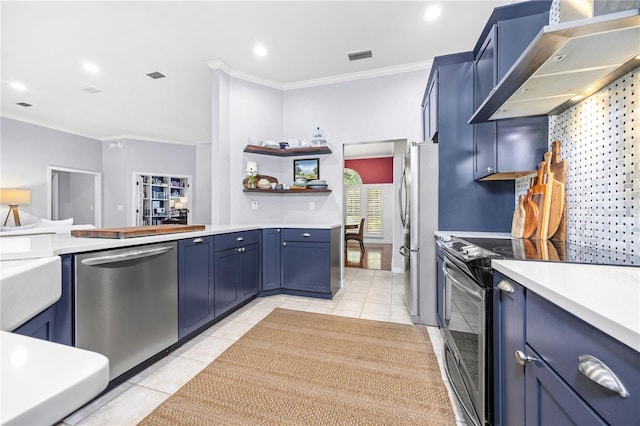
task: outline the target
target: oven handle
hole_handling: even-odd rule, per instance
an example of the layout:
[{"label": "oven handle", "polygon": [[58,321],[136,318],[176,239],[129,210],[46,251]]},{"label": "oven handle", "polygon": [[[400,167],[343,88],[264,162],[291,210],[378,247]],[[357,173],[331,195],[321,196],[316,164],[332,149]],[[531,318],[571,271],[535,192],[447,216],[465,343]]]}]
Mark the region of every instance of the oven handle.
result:
[{"label": "oven handle", "polygon": [[[443,294],[444,300],[444,321],[450,321],[451,302],[450,293],[451,293],[450,289],[450,285],[446,279],[444,281],[445,283],[443,291],[445,293]],[[443,261],[441,269],[442,268],[443,275],[447,276],[446,265]]]},{"label": "oven handle", "polygon": [[450,279],[453,284],[462,291],[473,298],[479,301],[483,300],[482,293],[474,291],[463,283],[455,278],[453,275],[448,272],[449,269],[446,264],[450,264],[446,258],[443,264],[443,270],[445,277]]}]

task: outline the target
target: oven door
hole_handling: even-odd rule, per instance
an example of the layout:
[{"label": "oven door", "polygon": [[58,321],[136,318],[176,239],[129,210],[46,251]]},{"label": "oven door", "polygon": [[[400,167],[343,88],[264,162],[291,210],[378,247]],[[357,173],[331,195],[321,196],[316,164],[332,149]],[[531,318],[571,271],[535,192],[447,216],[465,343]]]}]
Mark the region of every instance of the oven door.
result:
[{"label": "oven door", "polygon": [[445,368],[455,392],[463,407],[474,422],[485,423],[487,416],[485,401],[486,345],[486,321],[485,316],[487,299],[485,290],[446,257],[442,267],[445,279],[445,313],[443,334],[445,339]]}]

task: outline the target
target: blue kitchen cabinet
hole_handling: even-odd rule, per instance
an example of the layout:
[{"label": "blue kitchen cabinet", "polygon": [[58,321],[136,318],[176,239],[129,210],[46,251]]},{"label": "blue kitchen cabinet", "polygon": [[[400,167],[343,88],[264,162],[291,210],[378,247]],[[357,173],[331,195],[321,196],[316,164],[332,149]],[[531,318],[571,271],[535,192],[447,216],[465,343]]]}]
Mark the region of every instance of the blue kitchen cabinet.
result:
[{"label": "blue kitchen cabinet", "polygon": [[[494,280],[494,353],[496,357],[494,368],[494,378],[496,386],[495,418],[498,425],[530,424],[535,425],[558,424],[603,424],[620,425],[635,424],[640,403],[640,353],[613,338],[535,293],[496,273]],[[625,387],[626,393],[608,389],[600,384],[607,375],[612,375]],[[586,358],[593,360],[592,364],[582,372],[580,366]],[[513,293],[505,289],[504,282],[514,289]],[[589,371],[593,373],[591,378],[587,376]]]},{"label": "blue kitchen cabinet", "polygon": [[207,236],[190,239],[178,240],[178,310],[179,338],[182,338],[206,324],[214,318],[213,268],[214,236]]},{"label": "blue kitchen cabinet", "polygon": [[494,420],[496,425],[523,425],[525,420],[525,376],[524,368],[514,361],[515,352],[525,347],[525,288],[494,271],[494,289],[493,293],[494,315],[493,329],[494,337],[494,367],[493,371],[494,389]]},{"label": "blue kitchen cabinet", "polygon": [[281,254],[282,248],[282,233],[280,228],[264,229],[262,237],[263,250],[262,251],[262,275],[261,290],[262,294],[267,294],[280,291],[282,287],[281,272],[281,268],[282,258]]},{"label": "blue kitchen cabinet", "polygon": [[13,331],[15,333],[40,339],[67,345],[74,346],[73,313],[73,255],[61,255],[62,269],[62,293],[60,298],[52,305]]},{"label": "blue kitchen cabinet", "polygon": [[[503,174],[503,178],[514,178],[513,173],[535,170],[547,147],[548,127],[548,117],[536,117],[502,120],[495,122],[478,123],[474,125],[474,156],[473,175],[474,179],[481,179],[497,173]],[[508,19],[501,19],[491,25],[485,37],[475,48],[474,77],[474,109],[478,108],[542,28],[548,24],[549,12],[523,16],[517,16],[517,11]]]},{"label": "blue kitchen cabinet", "polygon": [[227,234],[217,235],[215,239],[214,268],[214,313],[216,317],[225,314],[243,302],[254,296],[258,291],[260,276],[260,231],[254,230]]},{"label": "blue kitchen cabinet", "polygon": [[285,293],[331,299],[338,289],[341,257],[339,250],[340,227],[331,229],[284,229],[282,237],[282,285]]}]

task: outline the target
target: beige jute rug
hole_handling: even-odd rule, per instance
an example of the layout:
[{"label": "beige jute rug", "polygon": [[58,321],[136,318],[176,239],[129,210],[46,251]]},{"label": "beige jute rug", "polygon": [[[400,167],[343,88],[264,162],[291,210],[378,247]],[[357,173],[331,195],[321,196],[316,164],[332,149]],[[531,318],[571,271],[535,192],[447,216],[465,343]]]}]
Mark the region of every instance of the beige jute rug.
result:
[{"label": "beige jute rug", "polygon": [[455,418],[425,327],[318,314],[277,308],[256,325],[201,372],[165,401],[139,424],[146,425],[215,425],[222,424],[263,425],[310,425],[314,424],[337,425],[455,425]]}]

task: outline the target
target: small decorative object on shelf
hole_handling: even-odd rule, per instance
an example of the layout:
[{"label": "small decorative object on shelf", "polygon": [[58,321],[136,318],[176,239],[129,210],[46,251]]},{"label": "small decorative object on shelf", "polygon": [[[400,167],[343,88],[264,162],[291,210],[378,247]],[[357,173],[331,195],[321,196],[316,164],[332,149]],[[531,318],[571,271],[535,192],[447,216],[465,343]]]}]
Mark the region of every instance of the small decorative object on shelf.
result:
[{"label": "small decorative object on shelf", "polygon": [[321,127],[317,127],[313,130],[312,135],[312,137],[311,144],[315,146],[322,145],[326,144],[327,142],[325,138],[324,132],[319,128]]}]

